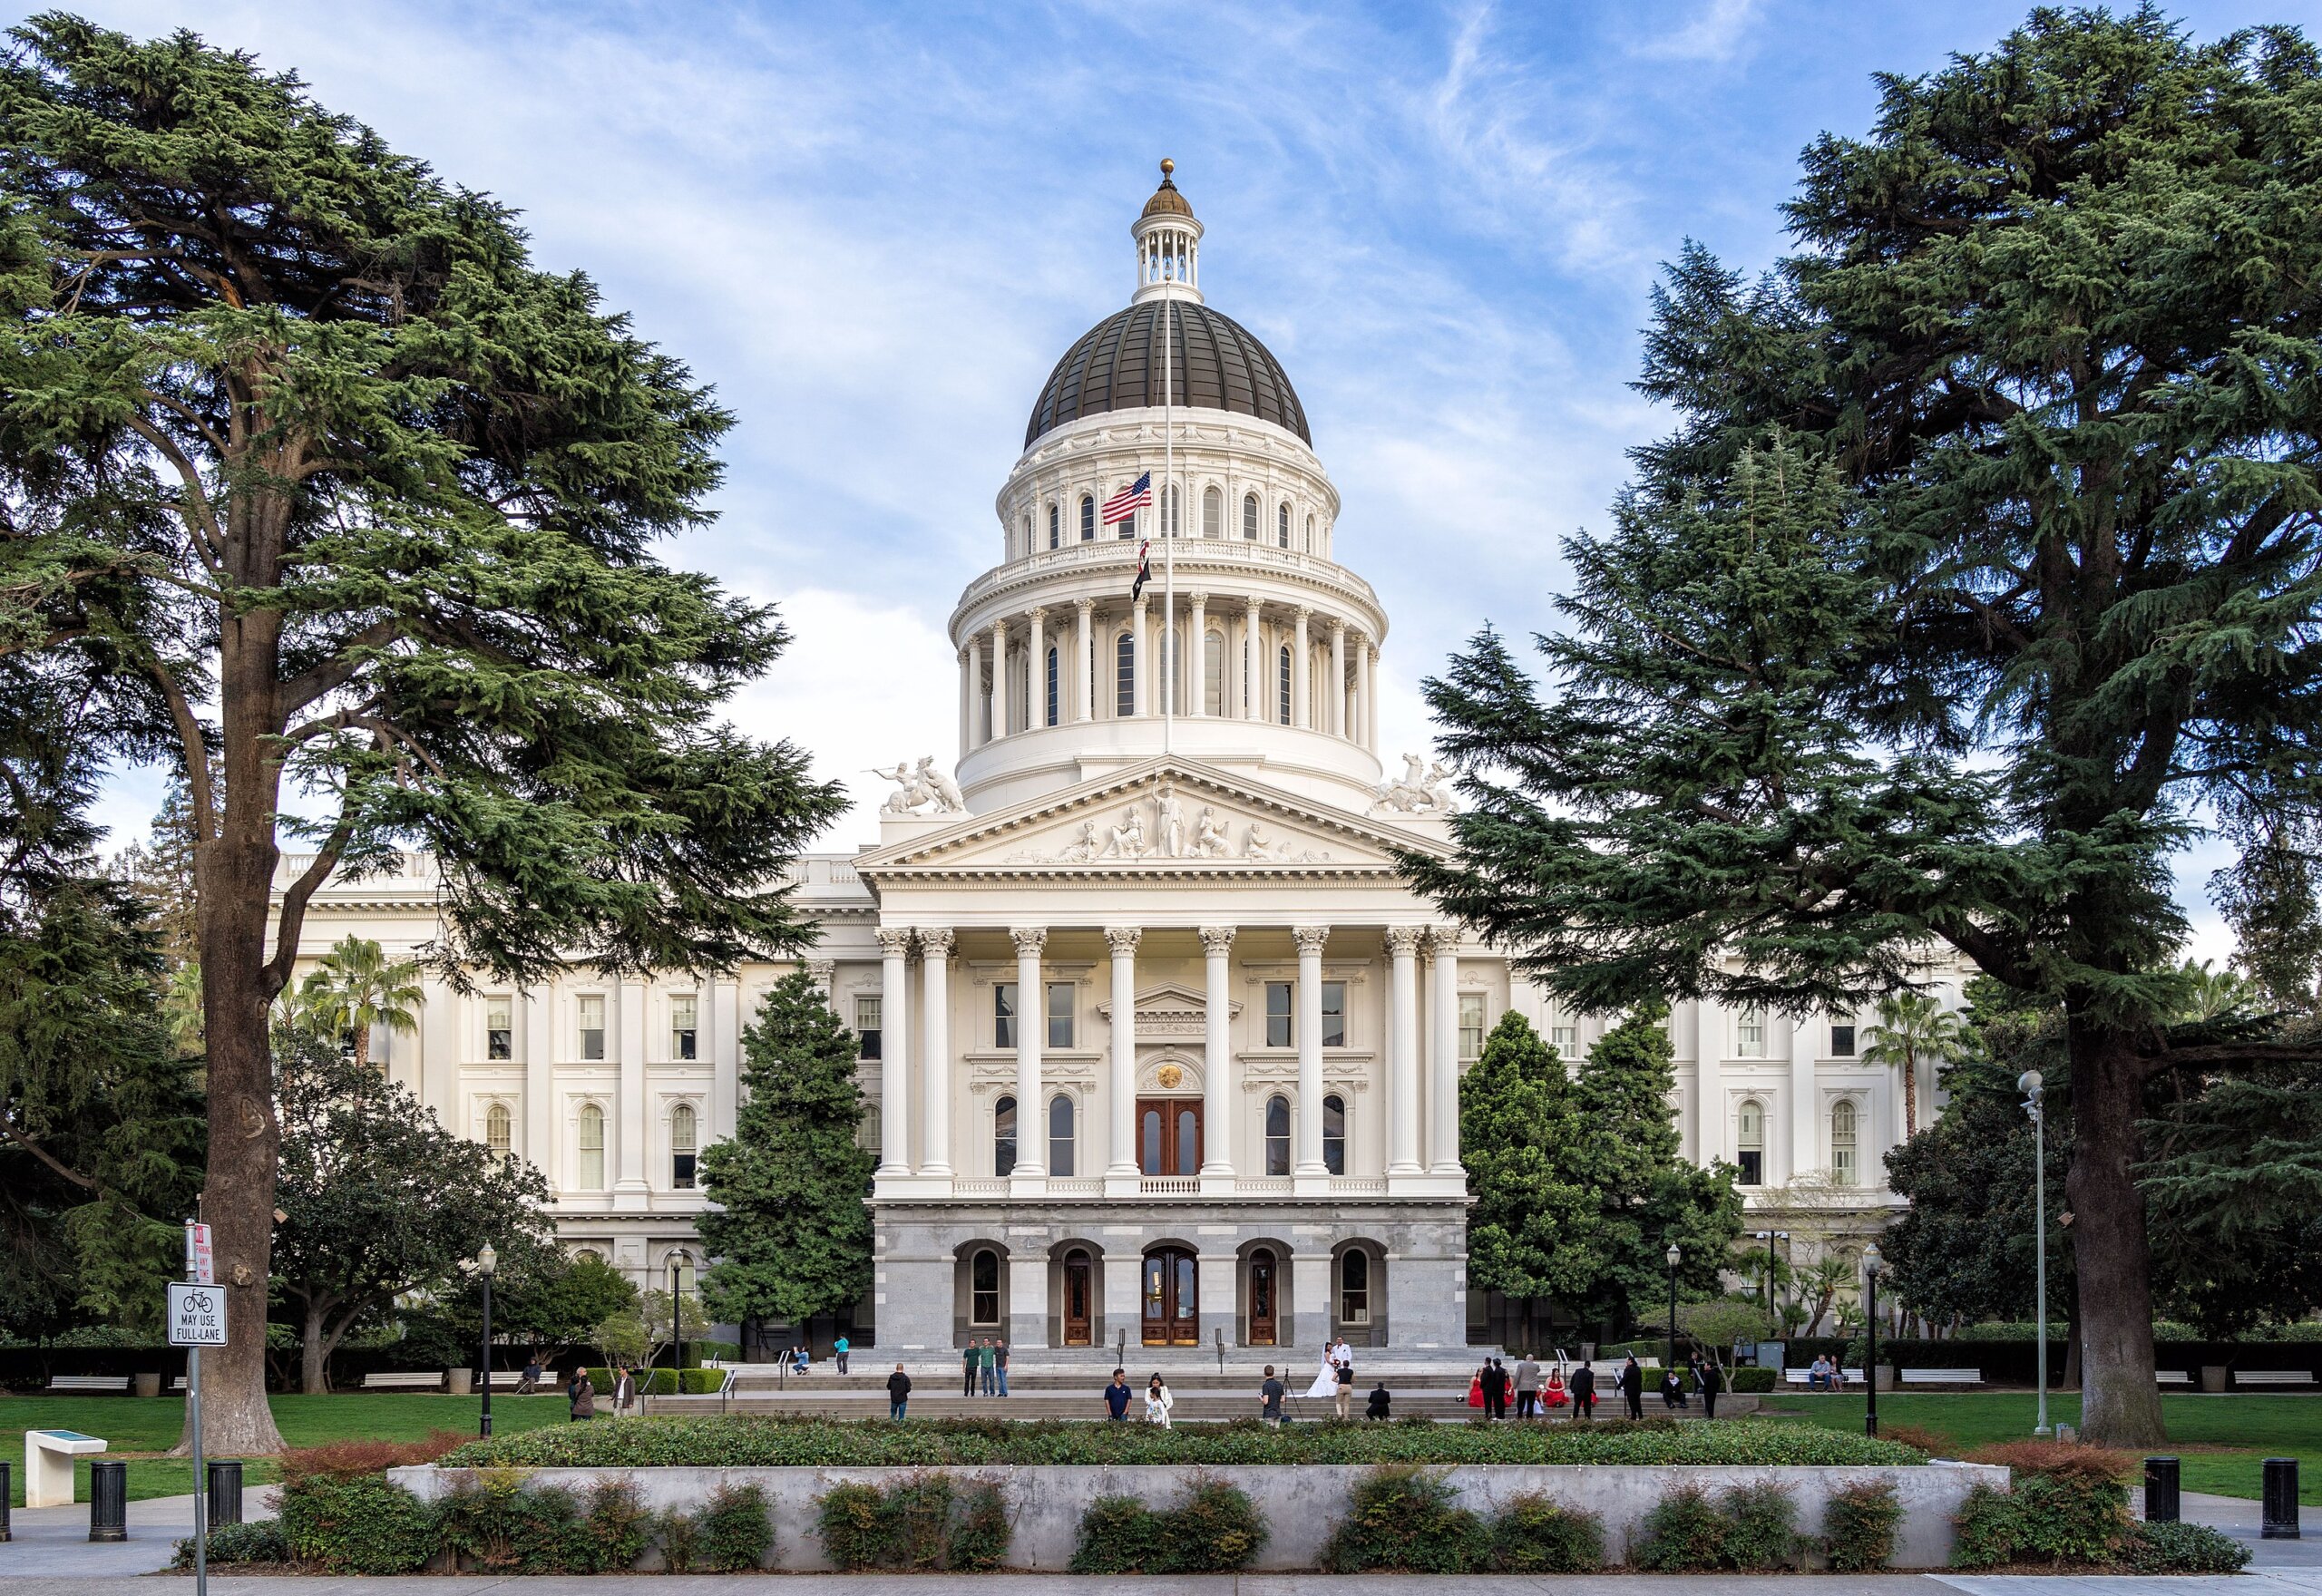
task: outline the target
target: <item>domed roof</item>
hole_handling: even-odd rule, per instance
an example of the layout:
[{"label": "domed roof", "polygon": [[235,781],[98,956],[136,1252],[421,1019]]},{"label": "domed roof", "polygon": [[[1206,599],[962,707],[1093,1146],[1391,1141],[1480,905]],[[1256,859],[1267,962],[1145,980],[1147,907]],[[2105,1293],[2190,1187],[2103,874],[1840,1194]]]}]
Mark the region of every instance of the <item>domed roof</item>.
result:
[{"label": "domed roof", "polygon": [[1229,317],[1190,299],[1147,299],[1110,316],[1076,341],[1053,369],[1032,411],[1024,442],[1027,448],[1045,433],[1085,416],[1115,411],[1163,405],[1162,316],[1165,303],[1174,310],[1173,403],[1246,415],[1283,427],[1312,445],[1302,407],[1281,365],[1257,338]]},{"label": "domed roof", "polygon": [[1173,182],[1174,161],[1165,160],[1160,163],[1163,175],[1159,187],[1145,206],[1141,215],[1147,218],[1163,213],[1182,215],[1190,218],[1193,214],[1189,204]]}]

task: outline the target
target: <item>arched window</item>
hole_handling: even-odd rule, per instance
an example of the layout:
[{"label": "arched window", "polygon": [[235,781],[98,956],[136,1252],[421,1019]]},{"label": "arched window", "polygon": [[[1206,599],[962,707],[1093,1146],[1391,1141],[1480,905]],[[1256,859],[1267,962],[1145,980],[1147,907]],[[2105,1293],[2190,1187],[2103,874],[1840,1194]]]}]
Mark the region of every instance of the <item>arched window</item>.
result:
[{"label": "arched window", "polygon": [[1027,556],[1033,551],[1032,534],[1032,518],[1028,514],[1021,518],[1020,528],[1020,539],[1018,552],[1020,556]]},{"label": "arched window", "polygon": [[1305,527],[1305,550],[1310,553],[1318,552],[1315,537],[1315,518],[1310,514],[1306,519]]},{"label": "arched window", "polygon": [[1135,715],[1135,640],[1132,633],[1124,630],[1117,638],[1117,694],[1116,715],[1121,718]]},{"label": "arched window", "polygon": [[1267,1099],[1264,1120],[1265,1167],[1268,1175],[1285,1176],[1291,1173],[1291,1114],[1286,1097],[1277,1095]]},{"label": "arched window", "polygon": [[1285,550],[1291,547],[1291,505],[1285,501],[1278,506],[1277,542],[1279,548]]},{"label": "arched window", "polygon": [[1762,1105],[1754,1099],[1743,1100],[1737,1112],[1736,1149],[1741,1172],[1739,1183],[1745,1186],[1758,1186],[1763,1183],[1763,1138],[1764,1113]]},{"label": "arched window", "polygon": [[1068,1096],[1059,1094],[1051,1100],[1049,1112],[1049,1153],[1048,1173],[1052,1176],[1070,1176],[1074,1174],[1074,1104]]},{"label": "arched window", "polygon": [[1203,714],[1215,717],[1224,714],[1225,642],[1222,631],[1211,630],[1205,634],[1204,644],[1204,666],[1205,669]]},{"label": "arched window", "polygon": [[993,1124],[994,1168],[995,1177],[1005,1178],[1011,1174],[1017,1161],[1017,1123],[1016,1100],[1011,1096],[1002,1096],[995,1103]]},{"label": "arched window", "polygon": [[1117,524],[1118,540],[1133,540],[1137,534],[1137,518],[1135,512],[1131,512],[1126,519]]},{"label": "arched window", "polygon": [[1286,645],[1278,650],[1278,719],[1281,725],[1292,725],[1292,685],[1293,681],[1292,655],[1290,648]]},{"label": "arched window", "polygon": [[1344,1100],[1335,1094],[1323,1098],[1322,1140],[1324,1163],[1329,1173],[1342,1176],[1346,1172],[1346,1113]]},{"label": "arched window", "polygon": [[1223,498],[1221,491],[1214,485],[1204,489],[1202,506],[1202,534],[1205,539],[1217,539],[1222,537]]},{"label": "arched window", "polygon": [[1735,1049],[1737,1056],[1750,1058],[1764,1057],[1766,1053],[1766,1017],[1764,1010],[1757,1008],[1744,1008],[1737,1012],[1735,1022]]},{"label": "arched window", "polygon": [[690,1104],[679,1102],[670,1110],[671,1184],[673,1190],[692,1190],[696,1182],[698,1120],[696,1111]]},{"label": "arched window", "polygon": [[989,1248],[977,1251],[971,1258],[970,1320],[975,1326],[997,1326],[1000,1321],[1000,1268],[998,1253]]},{"label": "arched window", "polygon": [[1175,538],[1180,535],[1180,521],[1178,511],[1178,491],[1175,483],[1166,484],[1160,497],[1162,511],[1162,535],[1166,538]]},{"label": "arched window", "polygon": [[1361,1248],[1351,1248],[1340,1256],[1340,1283],[1341,1290],[1340,1319],[1342,1324],[1359,1326],[1370,1324],[1370,1256]]},{"label": "arched window", "polygon": [[1857,1184],[1857,1110],[1851,1100],[1842,1099],[1833,1105],[1830,1119],[1830,1167],[1833,1183],[1843,1187]]},{"label": "arched window", "polygon": [[694,1292],[696,1277],[695,1261],[688,1250],[681,1248],[671,1251],[667,1261],[668,1289],[673,1297],[688,1297]]},{"label": "arched window", "polygon": [[604,1118],[602,1110],[595,1104],[586,1104],[580,1108],[578,1124],[578,1164],[575,1180],[575,1188],[585,1191],[602,1190],[605,1183],[605,1155]]},{"label": "arched window", "polygon": [[1097,503],[1093,496],[1084,494],[1079,502],[1079,525],[1081,540],[1093,540],[1097,534]]},{"label": "arched window", "polygon": [[1058,648],[1050,646],[1046,652],[1043,725],[1052,726],[1059,724],[1059,657]]},{"label": "arched window", "polygon": [[509,1109],[504,1104],[493,1103],[488,1107],[485,1121],[485,1139],[488,1150],[494,1158],[503,1160],[511,1154],[512,1118]]},{"label": "arched window", "polygon": [[575,1250],[572,1255],[574,1262],[603,1263],[602,1256],[593,1249],[584,1247]]},{"label": "arched window", "polygon": [[1243,504],[1243,535],[1246,540],[1256,540],[1259,537],[1260,506],[1257,495],[1252,493],[1245,495]]}]

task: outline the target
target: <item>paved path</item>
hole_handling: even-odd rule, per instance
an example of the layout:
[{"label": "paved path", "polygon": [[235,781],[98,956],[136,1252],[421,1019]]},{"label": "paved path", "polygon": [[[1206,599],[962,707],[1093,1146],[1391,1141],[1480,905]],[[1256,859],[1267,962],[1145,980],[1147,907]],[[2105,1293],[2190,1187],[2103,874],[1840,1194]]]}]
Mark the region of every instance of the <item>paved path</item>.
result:
[{"label": "paved path", "polygon": [[[78,1589],[93,1589],[112,1581],[90,1576],[146,1576],[169,1566],[177,1541],[192,1535],[193,1495],[186,1494],[132,1501],[127,1504],[127,1541],[93,1543],[88,1539],[90,1508],[85,1501],[68,1507],[15,1509],[11,1514],[14,1541],[0,1546],[0,1575],[35,1579],[73,1575],[62,1582]],[[252,1486],[244,1490],[245,1516],[254,1520],[273,1516],[273,1486]],[[11,1581],[5,1588],[10,1596],[31,1596],[31,1588]]]}]

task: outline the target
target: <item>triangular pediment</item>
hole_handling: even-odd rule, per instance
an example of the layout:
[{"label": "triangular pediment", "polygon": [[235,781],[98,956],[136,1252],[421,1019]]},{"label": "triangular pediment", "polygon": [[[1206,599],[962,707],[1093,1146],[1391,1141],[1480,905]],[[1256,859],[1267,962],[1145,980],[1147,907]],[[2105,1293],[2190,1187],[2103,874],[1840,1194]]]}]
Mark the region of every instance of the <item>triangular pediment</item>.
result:
[{"label": "triangular pediment", "polygon": [[1163,758],[1075,785],[1041,800],[979,816],[858,856],[857,871],[869,881],[957,873],[1186,875],[1392,874],[1395,849],[1441,852],[1440,845],[1331,805],[1192,762]]},{"label": "triangular pediment", "polygon": [[[1146,1039],[1166,1036],[1200,1036],[1203,1033],[1208,1010],[1207,998],[1203,991],[1176,983],[1166,983],[1139,991],[1135,1001],[1136,1035]],[[1109,1024],[1114,1015],[1109,998],[1097,1002],[1097,1014]],[[1228,1017],[1238,1016],[1243,1006],[1238,999],[1228,999]]]}]

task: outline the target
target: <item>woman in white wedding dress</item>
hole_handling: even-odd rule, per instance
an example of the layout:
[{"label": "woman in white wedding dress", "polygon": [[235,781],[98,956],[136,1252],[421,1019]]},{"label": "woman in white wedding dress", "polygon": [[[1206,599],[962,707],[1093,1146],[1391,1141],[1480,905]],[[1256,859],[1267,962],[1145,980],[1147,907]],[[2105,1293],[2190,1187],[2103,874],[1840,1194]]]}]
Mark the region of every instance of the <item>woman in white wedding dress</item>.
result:
[{"label": "woman in white wedding dress", "polygon": [[1351,1360],[1351,1348],[1341,1338],[1324,1347],[1319,1375],[1305,1395],[1310,1397],[1334,1397],[1338,1388],[1335,1367],[1338,1362]]}]

